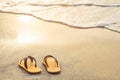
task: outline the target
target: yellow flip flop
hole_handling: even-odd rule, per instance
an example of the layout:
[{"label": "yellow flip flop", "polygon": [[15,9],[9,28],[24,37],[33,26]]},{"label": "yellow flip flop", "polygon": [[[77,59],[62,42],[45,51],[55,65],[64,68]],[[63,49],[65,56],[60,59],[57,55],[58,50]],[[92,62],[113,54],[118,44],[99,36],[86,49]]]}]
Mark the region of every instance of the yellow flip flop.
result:
[{"label": "yellow flip flop", "polygon": [[37,67],[37,63],[35,58],[30,56],[27,57],[22,59],[21,59],[18,64],[20,67],[29,73],[37,73],[41,72],[41,68],[39,67]]},{"label": "yellow flip flop", "polygon": [[50,73],[57,73],[61,72],[61,68],[59,64],[58,63],[57,59],[51,55],[48,55],[44,57],[43,62],[42,62],[44,66],[45,66],[47,71]]}]

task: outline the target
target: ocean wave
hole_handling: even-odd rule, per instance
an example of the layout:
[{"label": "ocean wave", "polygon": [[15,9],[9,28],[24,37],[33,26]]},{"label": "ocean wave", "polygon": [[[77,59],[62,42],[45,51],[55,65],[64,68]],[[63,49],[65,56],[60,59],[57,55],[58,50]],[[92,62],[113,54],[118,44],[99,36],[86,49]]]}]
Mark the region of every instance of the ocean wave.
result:
[{"label": "ocean wave", "polygon": [[26,0],[0,0],[1,3],[18,3],[16,4],[20,3],[24,3],[29,4],[27,3],[38,4],[47,4],[45,5],[49,4],[47,5],[52,4],[66,4],[71,5],[74,4],[72,5],[77,4],[84,4],[89,3],[102,4],[106,5],[107,4],[112,5],[113,4],[117,5],[115,4],[120,4],[120,1],[118,0],[28,0],[30,1]]},{"label": "ocean wave", "polygon": [[[120,7],[119,5],[120,1],[116,1],[110,0],[109,1],[105,0],[106,2],[103,0],[99,2],[98,1],[99,0],[92,0],[88,1],[88,0],[69,0],[50,0],[47,2],[44,1],[46,0],[37,1],[39,0],[28,0],[30,1],[24,0],[1,0],[0,3],[0,11],[3,12],[7,12],[21,14],[25,14],[33,16],[39,19],[41,19],[47,21],[56,22],[67,25],[71,27],[82,28],[102,27],[119,32],[120,32]],[[95,2],[93,3],[89,1],[92,1],[97,1]]]}]

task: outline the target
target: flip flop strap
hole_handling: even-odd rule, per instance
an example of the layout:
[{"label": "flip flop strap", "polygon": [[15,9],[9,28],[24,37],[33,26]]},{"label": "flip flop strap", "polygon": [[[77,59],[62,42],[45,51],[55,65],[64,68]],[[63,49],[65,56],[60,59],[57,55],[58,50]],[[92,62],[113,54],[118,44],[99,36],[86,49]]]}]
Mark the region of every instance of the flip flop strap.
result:
[{"label": "flip flop strap", "polygon": [[31,62],[35,61],[35,68],[37,65],[37,63],[35,58],[30,56],[27,57],[22,59],[20,63],[24,60],[24,64],[25,68],[28,68],[27,64],[28,66],[27,62],[28,58],[32,61]]},{"label": "flip flop strap", "polygon": [[37,67],[37,62],[35,58],[31,56],[29,56],[27,57],[31,59],[31,62],[35,61],[35,67]]},{"label": "flip flop strap", "polygon": [[47,58],[50,57],[54,58],[57,64],[58,67],[58,62],[56,58],[51,55],[46,55],[48,56],[44,57],[44,60],[47,66],[48,67],[49,67],[47,62]]}]

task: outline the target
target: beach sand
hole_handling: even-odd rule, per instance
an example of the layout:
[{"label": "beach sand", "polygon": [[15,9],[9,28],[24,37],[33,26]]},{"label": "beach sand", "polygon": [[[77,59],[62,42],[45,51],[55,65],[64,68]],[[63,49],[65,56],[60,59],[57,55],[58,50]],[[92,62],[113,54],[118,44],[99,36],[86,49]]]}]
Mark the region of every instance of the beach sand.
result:
[{"label": "beach sand", "polygon": [[[29,16],[23,15],[19,15],[4,13],[0,13],[0,66],[0,79],[3,80],[120,80],[120,33],[114,32],[103,28],[99,28],[83,29],[72,28],[68,26],[57,23],[43,21]],[[38,66],[40,66],[42,70],[42,73],[38,74],[29,74],[22,69],[18,67],[18,61],[23,58],[28,56],[30,55],[36,58]],[[45,55],[51,55],[55,56],[58,60],[60,64],[62,69],[60,74],[49,74],[44,67],[41,62]]]}]

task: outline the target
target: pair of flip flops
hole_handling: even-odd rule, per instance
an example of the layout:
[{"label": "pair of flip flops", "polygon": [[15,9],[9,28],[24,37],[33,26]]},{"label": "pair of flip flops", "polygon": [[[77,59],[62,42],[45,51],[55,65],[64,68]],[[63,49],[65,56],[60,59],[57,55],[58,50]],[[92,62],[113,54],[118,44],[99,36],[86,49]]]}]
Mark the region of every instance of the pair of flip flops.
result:
[{"label": "pair of flip flops", "polygon": [[[41,68],[37,66],[37,63],[35,58],[31,56],[28,56],[28,57],[21,59],[18,64],[21,68],[30,73],[40,73],[41,72]],[[46,55],[48,56],[45,56],[42,62],[44,66],[45,66],[47,71],[50,73],[59,73],[61,70],[60,66],[56,58],[51,55]]]}]

